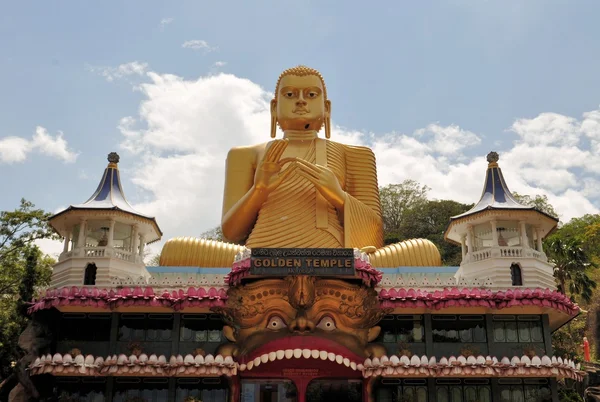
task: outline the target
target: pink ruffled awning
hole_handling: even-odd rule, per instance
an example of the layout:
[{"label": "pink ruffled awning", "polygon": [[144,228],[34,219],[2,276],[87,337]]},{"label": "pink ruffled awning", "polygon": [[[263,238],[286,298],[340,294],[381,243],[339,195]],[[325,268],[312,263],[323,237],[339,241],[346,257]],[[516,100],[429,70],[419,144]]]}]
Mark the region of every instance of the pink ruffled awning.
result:
[{"label": "pink ruffled awning", "polygon": [[181,289],[156,293],[152,287],[140,287],[130,288],[126,287],[116,290],[112,290],[84,287],[80,288],[76,287],[66,288],[48,289],[42,298],[34,302],[29,312],[33,312],[54,307],[65,306],[82,306],[109,309],[132,306],[146,306],[171,308],[176,311],[191,307],[208,307],[223,306],[227,298],[226,288],[199,288],[191,287],[186,290]]},{"label": "pink ruffled awning", "polygon": [[509,307],[536,306],[550,308],[561,311],[571,316],[577,315],[580,311],[579,306],[562,293],[548,289],[520,289],[501,291],[496,291],[475,288],[471,289],[465,288],[461,290],[456,288],[431,291],[415,289],[382,289],[378,295],[384,308],[425,308],[435,310],[454,307],[484,307],[497,310]]}]

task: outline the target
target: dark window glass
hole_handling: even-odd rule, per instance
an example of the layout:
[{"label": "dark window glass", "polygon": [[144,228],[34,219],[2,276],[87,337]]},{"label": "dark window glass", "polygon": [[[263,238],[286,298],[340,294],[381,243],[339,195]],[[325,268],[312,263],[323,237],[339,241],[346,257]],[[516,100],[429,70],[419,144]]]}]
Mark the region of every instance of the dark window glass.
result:
[{"label": "dark window glass", "polygon": [[379,337],[378,342],[389,343],[419,343],[424,342],[424,334],[423,315],[387,315],[379,323],[382,329]]},{"label": "dark window glass", "polygon": [[495,315],[493,318],[493,326],[494,342],[542,343],[544,342],[542,321],[541,316],[535,315],[518,316],[512,315]]},{"label": "dark window glass", "polygon": [[172,337],[173,314],[121,314],[119,320],[119,341],[140,341],[163,342],[170,342]]},{"label": "dark window glass", "polygon": [[529,402],[552,402],[552,395],[549,383],[546,379],[529,379],[525,380],[515,379],[499,379],[500,402],[512,402],[516,401]]},{"label": "dark window glass", "polygon": [[106,386],[106,379],[102,378],[57,378],[53,394],[56,396],[58,402],[104,402],[106,399],[104,394]]},{"label": "dark window glass", "polygon": [[183,378],[177,380],[176,397],[174,402],[185,402],[192,398],[205,402],[219,402],[228,400],[228,386],[226,382],[219,378],[206,378],[202,379],[198,378]]},{"label": "dark window glass", "polygon": [[58,324],[58,335],[57,342],[72,341],[104,341],[108,342],[110,338],[110,314],[95,314],[73,313],[66,313],[62,315]]},{"label": "dark window glass", "polygon": [[466,380],[456,379],[449,379],[445,380],[436,380],[436,402],[470,402],[474,401],[481,402],[492,402],[490,381],[486,379],[478,379]]},{"label": "dark window glass", "polygon": [[168,379],[164,378],[116,378],[114,386],[113,402],[163,402],[168,400]]},{"label": "dark window glass", "polygon": [[433,342],[464,343],[483,343],[487,341],[484,316],[480,315],[432,315],[432,326]]},{"label": "dark window glass", "polygon": [[396,379],[381,379],[379,384],[376,387],[375,395],[378,402],[395,402],[399,401],[414,402],[427,402],[428,398],[427,380],[421,379],[408,379],[404,380]]},{"label": "dark window glass", "polygon": [[306,402],[329,402],[334,401],[357,402],[362,402],[362,381],[358,380],[321,379],[310,381],[306,391]]}]

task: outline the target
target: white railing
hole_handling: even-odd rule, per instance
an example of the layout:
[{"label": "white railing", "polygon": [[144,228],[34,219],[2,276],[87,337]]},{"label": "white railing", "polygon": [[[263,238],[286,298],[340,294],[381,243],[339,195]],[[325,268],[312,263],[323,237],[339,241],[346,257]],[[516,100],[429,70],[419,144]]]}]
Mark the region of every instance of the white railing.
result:
[{"label": "white railing", "polygon": [[546,262],[547,258],[545,254],[534,249],[516,246],[514,247],[494,247],[478,250],[467,254],[463,261],[463,263],[477,262],[493,258],[534,258]]},{"label": "white railing", "polygon": [[134,263],[142,262],[142,258],[138,254],[128,250],[110,247],[96,247],[87,245],[86,247],[80,248],[76,248],[65,253],[64,252],[58,257],[60,262],[73,257],[86,258],[103,258],[107,257],[114,258]]},{"label": "white railing", "polygon": [[83,256],[86,257],[103,257],[107,254],[106,251],[107,247],[85,247],[84,249]]}]

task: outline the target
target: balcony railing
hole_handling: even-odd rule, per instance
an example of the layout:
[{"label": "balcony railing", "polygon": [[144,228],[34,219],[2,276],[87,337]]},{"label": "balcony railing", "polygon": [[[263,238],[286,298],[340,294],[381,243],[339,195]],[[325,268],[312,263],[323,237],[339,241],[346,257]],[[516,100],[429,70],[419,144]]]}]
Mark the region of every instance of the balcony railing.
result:
[{"label": "balcony railing", "polygon": [[468,254],[463,260],[463,264],[466,263],[477,262],[493,258],[505,258],[509,259],[520,258],[534,258],[542,261],[547,262],[547,258],[545,254],[534,249],[514,246],[516,247],[494,247],[478,250]]},{"label": "balcony railing", "polygon": [[110,257],[129,262],[136,263],[141,261],[141,256],[128,250],[111,247],[97,247],[86,245],[86,247],[78,248],[62,253],[59,257],[59,261],[63,261],[70,258],[101,258]]}]

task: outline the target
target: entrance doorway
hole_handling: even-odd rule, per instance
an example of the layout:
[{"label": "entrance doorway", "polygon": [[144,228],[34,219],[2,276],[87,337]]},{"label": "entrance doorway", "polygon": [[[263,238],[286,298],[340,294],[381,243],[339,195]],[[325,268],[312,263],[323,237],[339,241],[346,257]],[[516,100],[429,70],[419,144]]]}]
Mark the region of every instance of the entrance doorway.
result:
[{"label": "entrance doorway", "polygon": [[362,401],[362,380],[326,379],[318,379],[310,382],[306,391],[306,402],[331,402],[335,401],[360,402]]},{"label": "entrance doorway", "polygon": [[246,379],[241,381],[241,402],[297,402],[297,390],[295,384],[290,380]]}]

